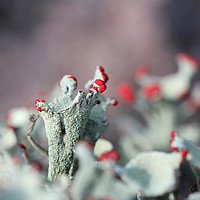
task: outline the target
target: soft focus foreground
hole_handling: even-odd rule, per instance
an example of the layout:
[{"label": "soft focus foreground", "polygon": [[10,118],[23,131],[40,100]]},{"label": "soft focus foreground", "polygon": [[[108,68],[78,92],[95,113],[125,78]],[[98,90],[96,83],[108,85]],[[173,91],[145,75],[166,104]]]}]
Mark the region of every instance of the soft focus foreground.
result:
[{"label": "soft focus foreground", "polygon": [[[99,2],[87,1],[59,1],[55,3],[48,1],[23,4],[19,2],[14,5],[2,1],[0,5],[3,10],[1,41],[1,82],[7,87],[0,87],[1,101],[0,109],[2,113],[0,124],[0,199],[42,199],[97,200],[183,200],[200,200],[200,157],[199,136],[200,84],[198,80],[199,69],[198,52],[198,40],[195,36],[199,30],[199,26],[195,23],[185,23],[189,27],[196,27],[196,29],[184,29],[180,24],[170,21],[171,16],[184,17],[188,10],[193,8],[193,14],[187,14],[188,20],[195,19],[199,4],[192,1],[184,6],[177,1],[173,3],[169,1],[139,1],[129,1],[125,4],[113,1],[103,1]],[[177,16],[173,12],[177,5],[182,12]],[[109,105],[118,107],[112,108],[108,109]],[[166,18],[165,13],[172,14]],[[187,38],[190,32],[192,38]],[[176,34],[182,36],[177,39]],[[192,54],[183,53],[184,50]]]}]

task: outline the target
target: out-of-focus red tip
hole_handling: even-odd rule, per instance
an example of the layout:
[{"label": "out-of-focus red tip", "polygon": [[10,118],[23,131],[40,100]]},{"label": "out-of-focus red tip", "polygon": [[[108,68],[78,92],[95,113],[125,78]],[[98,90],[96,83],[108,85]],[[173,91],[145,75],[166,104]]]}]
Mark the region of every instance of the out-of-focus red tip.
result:
[{"label": "out-of-focus red tip", "polygon": [[178,60],[185,59],[187,59],[190,63],[191,61],[192,67],[197,68],[199,67],[199,63],[198,59],[193,56],[193,55],[181,52],[177,54],[176,57]]},{"label": "out-of-focus red tip", "polygon": [[8,125],[7,123],[6,128],[10,129],[15,130],[15,127],[13,125],[9,124]]},{"label": "out-of-focus red tip", "polygon": [[171,138],[173,139],[177,133],[177,132],[178,131],[174,130],[172,131],[171,132]]},{"label": "out-of-focus red tip", "polygon": [[128,83],[121,83],[118,87],[118,93],[119,95],[122,99],[123,100],[127,103],[133,103],[136,98],[136,96],[135,92]]},{"label": "out-of-focus red tip", "polygon": [[184,99],[188,97],[189,93],[189,91],[187,90],[185,91],[181,94],[179,98],[182,99]]},{"label": "out-of-focus red tip", "polygon": [[116,161],[120,159],[120,155],[118,151],[117,150],[113,150],[109,152],[109,158]]},{"label": "out-of-focus red tip", "polygon": [[74,76],[70,75],[67,77],[70,78],[75,81],[77,82],[77,80]]},{"label": "out-of-focus red tip", "polygon": [[156,98],[160,96],[161,96],[161,88],[159,83],[155,82],[153,83],[151,83],[143,87],[142,91],[144,96],[146,97],[144,98],[151,100]]},{"label": "out-of-focus red tip", "polygon": [[97,104],[100,104],[101,103],[100,100],[97,100]]},{"label": "out-of-focus red tip", "polygon": [[40,101],[44,103],[45,103],[45,100]]},{"label": "out-of-focus red tip", "polygon": [[22,144],[18,144],[18,146],[22,149],[26,151],[27,149],[27,147],[26,146]]},{"label": "out-of-focus red tip", "polygon": [[107,153],[102,153],[98,158],[99,161],[107,160],[108,158],[108,153],[106,152]]},{"label": "out-of-focus red tip", "polygon": [[120,155],[118,151],[116,150],[110,150],[112,151],[102,153],[98,158],[99,161],[107,160],[111,160],[116,161],[120,159]]},{"label": "out-of-focus red tip", "polygon": [[87,91],[90,93],[92,93],[92,90]]},{"label": "out-of-focus red tip", "polygon": [[188,150],[187,149],[183,149],[181,152],[182,157],[186,157],[188,153]]},{"label": "out-of-focus red tip", "polygon": [[183,162],[185,157],[187,156],[188,152],[188,150],[187,149],[183,149],[182,151],[181,149],[181,153],[182,159],[181,157],[181,162]]}]

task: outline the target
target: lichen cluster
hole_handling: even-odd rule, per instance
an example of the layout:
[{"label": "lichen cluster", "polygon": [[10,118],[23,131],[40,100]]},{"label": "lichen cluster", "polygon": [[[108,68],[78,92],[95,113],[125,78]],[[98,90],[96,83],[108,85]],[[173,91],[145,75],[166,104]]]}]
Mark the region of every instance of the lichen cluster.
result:
[{"label": "lichen cluster", "polygon": [[[151,75],[145,66],[139,67],[135,74],[134,80],[137,85],[138,90],[133,90],[127,82],[121,83],[119,87],[119,93],[123,100],[141,116],[137,119],[132,116],[119,114],[114,120],[111,128],[115,128],[115,141],[111,142],[101,138],[109,124],[107,118],[107,109],[109,105],[117,106],[118,101],[110,97],[106,99],[102,94],[107,87],[108,76],[102,66],[97,66],[94,77],[86,83],[84,90],[75,91],[77,87],[77,79],[71,75],[64,75],[59,84],[62,93],[51,100],[35,100],[36,112],[31,108],[19,108],[9,111],[6,122],[0,121],[0,199],[77,200],[182,200],[182,192],[180,187],[181,175],[186,170],[188,174],[194,173],[197,181],[189,188],[191,193],[183,200],[200,200],[200,168],[199,125],[194,121],[186,121],[199,112],[200,104],[200,89],[198,81],[192,87],[190,81],[198,69],[199,62],[191,56],[181,53],[176,56],[178,69],[176,73],[161,77]],[[189,162],[192,172],[184,165]]]},{"label": "lichen cluster", "polygon": [[47,139],[48,139],[48,156],[49,160],[48,179],[51,181],[55,181],[60,174],[68,174],[73,175],[77,168],[77,162],[74,150],[76,144],[81,140],[86,140],[90,142],[95,143],[103,133],[108,125],[107,119],[106,118],[107,106],[111,104],[116,106],[117,102],[114,98],[108,98],[106,102],[101,93],[106,90],[106,84],[108,77],[102,66],[97,66],[94,79],[90,81],[86,86],[86,91],[80,89],[74,98],[74,93],[77,86],[77,81],[75,77],[70,75],[65,75],[61,80],[59,84],[62,92],[62,95],[56,98],[51,102],[47,104],[44,100],[40,101],[38,98],[35,102],[37,109],[44,121]]}]

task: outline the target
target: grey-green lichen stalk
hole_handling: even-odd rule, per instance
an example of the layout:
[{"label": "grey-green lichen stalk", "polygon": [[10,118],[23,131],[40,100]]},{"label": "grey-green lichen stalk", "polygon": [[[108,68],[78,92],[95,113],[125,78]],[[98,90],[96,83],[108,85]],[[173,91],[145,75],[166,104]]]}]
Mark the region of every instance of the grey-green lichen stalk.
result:
[{"label": "grey-green lichen stalk", "polygon": [[116,105],[117,101],[112,98],[107,98],[106,102],[101,93],[106,90],[106,84],[108,77],[101,66],[97,66],[94,79],[89,81],[86,85],[86,91],[79,90],[75,98],[73,98],[74,92],[77,86],[77,82],[76,78],[70,75],[66,75],[61,79],[60,84],[62,95],[54,99],[51,103],[47,104],[44,100],[40,101],[38,99],[35,101],[37,109],[44,121],[45,125],[46,134],[48,141],[48,154],[49,160],[48,179],[51,181],[56,181],[57,177],[62,174],[70,174],[72,170],[75,170],[76,157],[75,155],[74,148],[77,142],[82,139],[95,143],[105,130],[108,125],[106,117],[107,107],[109,105]]}]

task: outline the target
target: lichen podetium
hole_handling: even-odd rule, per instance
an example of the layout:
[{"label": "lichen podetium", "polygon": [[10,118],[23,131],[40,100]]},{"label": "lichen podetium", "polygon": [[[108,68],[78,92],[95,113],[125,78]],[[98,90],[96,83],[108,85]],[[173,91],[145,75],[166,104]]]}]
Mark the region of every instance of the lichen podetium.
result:
[{"label": "lichen podetium", "polygon": [[[38,98],[35,102],[38,112],[44,121],[47,139],[48,139],[48,154],[49,160],[48,179],[53,182],[56,181],[57,177],[62,174],[68,174],[73,175],[77,168],[76,157],[74,149],[76,143],[82,139],[84,139],[94,143],[100,138],[108,125],[106,114],[108,105],[117,105],[117,100],[110,98],[105,99],[101,93],[106,90],[106,84],[108,77],[102,66],[97,66],[94,79],[87,82],[85,90],[79,90],[75,98],[73,98],[74,92],[77,86],[77,81],[75,77],[70,75],[65,75],[61,80],[59,84],[62,91],[62,95],[55,99],[50,103],[47,104],[44,100],[40,101]],[[35,142],[31,142],[32,145]]]}]

